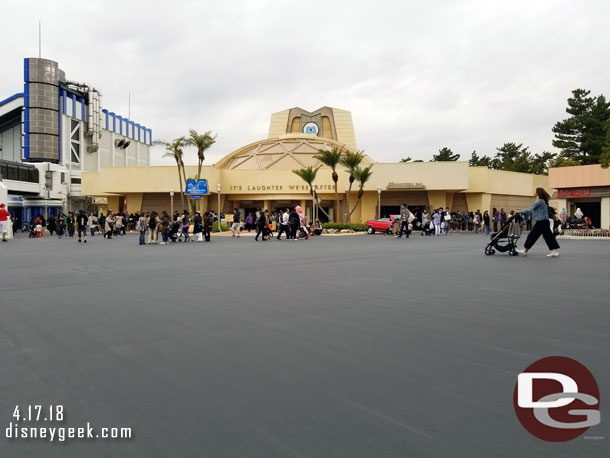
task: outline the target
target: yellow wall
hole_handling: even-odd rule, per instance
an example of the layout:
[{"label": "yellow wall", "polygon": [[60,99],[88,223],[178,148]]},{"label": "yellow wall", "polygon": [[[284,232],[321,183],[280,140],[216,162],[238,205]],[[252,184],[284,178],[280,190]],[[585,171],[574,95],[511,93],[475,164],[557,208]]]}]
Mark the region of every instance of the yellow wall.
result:
[{"label": "yellow wall", "polygon": [[279,112],[272,114],[268,134],[268,138],[280,136],[285,134],[287,129],[288,118],[290,110],[284,110]]},{"label": "yellow wall", "polygon": [[[82,191],[83,195],[101,196],[107,194],[146,193],[155,192],[169,192],[172,188],[177,194],[180,188],[177,167],[173,166],[152,166],[148,167],[104,167],[98,172],[82,172]],[[220,179],[220,170],[210,166],[204,166],[202,170],[201,178],[207,179],[209,189],[215,191]],[[186,177],[196,177],[197,166],[186,166]]]},{"label": "yellow wall", "polygon": [[335,108],[332,108],[335,125],[335,128],[338,142],[345,145],[349,148],[353,149],[357,149],[354,129],[351,112]]},{"label": "yellow wall", "polygon": [[548,187],[548,177],[516,172],[489,169],[485,167],[469,167],[469,184],[465,192],[502,194],[511,195],[522,195],[533,196],[535,188],[539,186],[544,187]]},{"label": "yellow wall", "polygon": [[[363,200],[352,216],[352,223],[376,217],[377,211],[377,186],[382,187],[382,206],[386,197],[394,203],[396,199],[407,202],[411,205],[427,205],[431,208],[453,206],[454,200],[463,206],[466,201],[469,211],[489,210],[494,202],[508,210],[528,202],[537,186],[548,187],[547,177],[493,170],[480,167],[469,167],[466,162],[434,162],[430,163],[374,163],[370,180],[365,186]],[[85,172],[82,176],[82,195],[105,197],[109,200],[107,209],[118,210],[123,196],[128,210],[136,209],[140,206],[156,206],[168,201],[170,188],[175,191],[175,209],[180,205],[178,173],[175,166],[154,166],[150,167],[104,167],[98,172]],[[208,179],[209,197],[205,197],[197,204],[201,210],[217,209],[216,184],[221,183],[221,208],[225,209],[236,201],[266,201],[270,203],[277,200],[295,201],[310,200],[309,187],[290,170],[232,170],[206,165],[202,170],[202,178]],[[334,205],[334,186],[329,167],[321,167],[316,182],[320,196]],[[340,179],[338,185],[339,196],[342,202],[342,212],[346,214],[345,196],[348,186],[348,174],[340,167],[338,171]],[[388,183],[402,183],[406,186],[422,184],[425,189],[405,188],[398,190],[388,189]],[[356,182],[349,202],[352,208],[357,198]],[[187,177],[196,176],[196,166],[188,166]]]}]

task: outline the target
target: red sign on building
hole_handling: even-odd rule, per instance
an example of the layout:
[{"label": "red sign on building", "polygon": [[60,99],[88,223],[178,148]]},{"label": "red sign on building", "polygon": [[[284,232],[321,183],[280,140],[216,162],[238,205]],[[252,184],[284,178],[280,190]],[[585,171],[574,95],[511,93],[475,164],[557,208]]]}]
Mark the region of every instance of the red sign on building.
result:
[{"label": "red sign on building", "polygon": [[567,198],[588,197],[591,195],[591,188],[570,188],[568,189],[559,189],[557,195],[558,198]]}]

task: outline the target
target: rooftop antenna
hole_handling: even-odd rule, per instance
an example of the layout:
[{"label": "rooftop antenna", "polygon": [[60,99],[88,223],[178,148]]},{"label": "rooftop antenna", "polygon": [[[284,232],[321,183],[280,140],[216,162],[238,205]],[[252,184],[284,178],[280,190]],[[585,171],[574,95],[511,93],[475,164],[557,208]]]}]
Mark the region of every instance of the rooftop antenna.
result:
[{"label": "rooftop antenna", "polygon": [[41,58],[41,22],[39,19],[39,58]]}]

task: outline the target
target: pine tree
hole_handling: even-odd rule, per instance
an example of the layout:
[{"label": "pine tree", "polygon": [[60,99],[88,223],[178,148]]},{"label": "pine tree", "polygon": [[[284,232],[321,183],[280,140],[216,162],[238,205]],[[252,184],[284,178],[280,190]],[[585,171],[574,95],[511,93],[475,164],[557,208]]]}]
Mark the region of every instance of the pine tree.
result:
[{"label": "pine tree", "polygon": [[454,154],[451,149],[450,149],[446,147],[442,147],[444,148],[440,149],[438,154],[437,155],[433,155],[433,160],[432,158],[431,162],[446,161],[456,161],[460,158],[460,154]]},{"label": "pine tree", "polygon": [[572,116],[556,123],[552,130],[555,135],[553,146],[561,150],[560,156],[584,164],[592,164],[599,163],[605,141],[605,126],[610,120],[610,104],[602,94],[596,97],[589,97],[590,91],[582,89],[577,89],[572,92],[572,97],[568,98],[568,106],[565,111]]},{"label": "pine tree", "polygon": [[491,167],[492,159],[488,156],[484,155],[484,156],[479,157],[475,149],[472,153],[469,163],[470,166],[478,166]]},{"label": "pine tree", "polygon": [[547,151],[540,154],[532,154],[527,147],[522,144],[517,144],[510,142],[497,149],[497,154],[491,161],[491,168],[496,169],[525,173],[540,174],[546,174],[548,171],[549,164],[556,155]]},{"label": "pine tree", "polygon": [[600,162],[603,168],[608,168],[610,165],[610,121],[606,125],[606,138],[604,147],[602,149],[602,154],[600,158]]}]

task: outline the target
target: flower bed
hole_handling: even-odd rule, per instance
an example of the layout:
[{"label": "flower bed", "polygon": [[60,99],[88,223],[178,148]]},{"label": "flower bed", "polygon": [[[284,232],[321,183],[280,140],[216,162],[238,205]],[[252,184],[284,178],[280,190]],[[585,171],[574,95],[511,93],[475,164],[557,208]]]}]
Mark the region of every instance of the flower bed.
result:
[{"label": "flower bed", "polygon": [[564,230],[562,235],[566,236],[585,237],[610,237],[610,230],[606,229],[568,229]]},{"label": "flower bed", "polygon": [[342,229],[331,228],[327,229],[323,229],[323,234],[345,234],[358,232],[351,229]]},{"label": "flower bed", "polygon": [[342,231],[347,230],[347,233],[353,232],[357,232],[366,231],[368,227],[364,224],[358,223],[323,223],[322,225],[323,229],[328,230],[332,230],[336,232],[327,232],[330,233],[339,233]]}]

